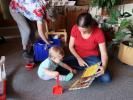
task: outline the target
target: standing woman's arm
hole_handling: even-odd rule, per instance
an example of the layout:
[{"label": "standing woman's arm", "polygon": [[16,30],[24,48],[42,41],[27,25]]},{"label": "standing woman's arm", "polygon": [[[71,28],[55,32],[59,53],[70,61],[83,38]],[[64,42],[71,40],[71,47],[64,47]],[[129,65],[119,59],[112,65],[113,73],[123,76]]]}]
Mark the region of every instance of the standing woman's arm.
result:
[{"label": "standing woman's arm", "polygon": [[44,22],[37,21],[37,25],[38,31],[39,36],[43,39],[42,40],[46,42],[46,44],[51,44],[49,43],[46,33],[47,35],[46,31],[47,32],[45,24],[45,20]]}]

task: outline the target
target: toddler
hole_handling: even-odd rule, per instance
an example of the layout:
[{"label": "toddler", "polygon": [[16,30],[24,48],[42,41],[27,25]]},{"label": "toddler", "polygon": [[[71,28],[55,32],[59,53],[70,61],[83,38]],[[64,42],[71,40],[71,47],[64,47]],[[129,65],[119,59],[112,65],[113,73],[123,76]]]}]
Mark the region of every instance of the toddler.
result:
[{"label": "toddler", "polygon": [[[49,57],[40,64],[38,71],[38,75],[41,79],[45,80],[56,79],[57,77],[58,76],[59,76],[59,80],[62,81],[68,81],[72,79],[73,75],[74,72],[75,74],[76,70],[71,68],[71,67],[66,64],[62,62],[64,56],[64,52],[62,48],[58,46],[54,46],[50,48],[49,51]],[[66,69],[70,71],[70,73],[66,75],[60,75],[58,71],[55,71],[58,66],[59,64],[60,66],[65,68]]]}]

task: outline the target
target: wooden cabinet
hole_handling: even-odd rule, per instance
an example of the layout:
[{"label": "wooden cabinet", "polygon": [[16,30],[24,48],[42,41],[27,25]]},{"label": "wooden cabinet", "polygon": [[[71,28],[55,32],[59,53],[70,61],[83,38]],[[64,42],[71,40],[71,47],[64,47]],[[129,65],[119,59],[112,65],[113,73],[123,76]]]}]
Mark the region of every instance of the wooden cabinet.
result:
[{"label": "wooden cabinet", "polygon": [[[76,20],[79,14],[83,12],[88,12],[89,8],[89,6],[69,6],[64,9],[66,11],[62,11],[63,13],[64,14],[59,14],[57,18],[57,19],[54,24],[55,28],[55,30],[62,29],[63,29],[65,28],[69,34],[71,30],[71,29],[74,24],[76,24]],[[52,26],[50,24],[49,27],[51,29],[50,27]]]},{"label": "wooden cabinet", "polygon": [[[57,19],[55,23],[54,22],[55,30],[62,29],[66,29],[68,36],[68,40],[69,38],[72,26],[75,24],[76,24],[76,20],[79,14],[81,14],[83,12],[88,12],[89,8],[88,4],[87,6],[71,6],[65,7],[65,9],[63,10],[66,10],[61,12],[65,12],[63,14],[59,14]],[[50,26],[49,28],[52,29],[50,28],[52,26],[51,25],[48,26]]]},{"label": "wooden cabinet", "polygon": [[[88,12],[89,10],[89,6],[88,5],[86,6],[71,6],[65,7],[64,11],[60,12],[62,14],[59,14],[57,20],[56,19],[55,23],[49,23],[48,28],[49,26],[49,30],[53,29],[58,32],[58,30],[62,29],[66,29],[67,35],[67,41],[69,41],[69,40],[71,29],[72,28],[75,23],[76,25],[76,22],[78,15],[82,13],[83,12]],[[55,28],[52,28],[53,27]]]}]

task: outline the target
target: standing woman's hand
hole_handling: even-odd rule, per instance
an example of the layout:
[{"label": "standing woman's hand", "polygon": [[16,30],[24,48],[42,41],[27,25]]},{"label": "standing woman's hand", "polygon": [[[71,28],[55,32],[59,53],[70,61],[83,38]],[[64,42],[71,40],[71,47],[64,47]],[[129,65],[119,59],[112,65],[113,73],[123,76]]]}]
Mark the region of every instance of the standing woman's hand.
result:
[{"label": "standing woman's hand", "polygon": [[81,58],[77,58],[79,65],[82,67],[88,66],[88,64]]},{"label": "standing woman's hand", "polygon": [[38,33],[41,38],[45,43],[49,45],[49,44],[52,42],[48,41],[48,37],[47,30],[48,32],[47,25],[46,26],[47,22],[45,21],[37,21],[37,23]]},{"label": "standing woman's hand", "polygon": [[50,41],[43,41],[48,45],[49,45],[53,42]]}]

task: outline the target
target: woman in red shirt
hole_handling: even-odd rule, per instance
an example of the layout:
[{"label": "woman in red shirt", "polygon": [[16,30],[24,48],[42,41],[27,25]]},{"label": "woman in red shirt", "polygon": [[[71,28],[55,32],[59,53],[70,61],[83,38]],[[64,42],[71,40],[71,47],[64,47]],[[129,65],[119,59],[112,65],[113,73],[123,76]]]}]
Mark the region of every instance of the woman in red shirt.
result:
[{"label": "woman in red shirt", "polygon": [[72,66],[76,66],[77,69],[84,69],[89,66],[90,66],[98,62],[100,62],[102,63],[100,67],[100,71],[98,71],[99,76],[101,76],[97,78],[99,79],[103,82],[110,82],[111,80],[109,73],[106,69],[108,61],[108,57],[107,53],[105,40],[104,35],[101,29],[99,28],[98,27],[96,22],[89,13],[83,13],[79,15],[77,19],[77,24],[72,27],[70,39],[69,43],[69,47],[70,51],[73,55],[75,57],[69,57],[68,62],[66,58],[66,60],[70,65],[73,64]]}]

